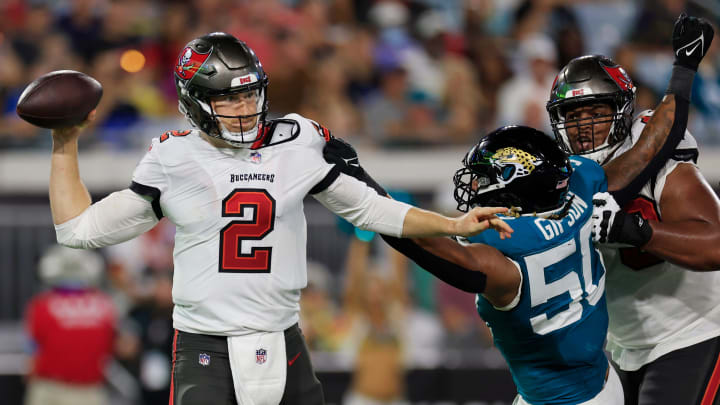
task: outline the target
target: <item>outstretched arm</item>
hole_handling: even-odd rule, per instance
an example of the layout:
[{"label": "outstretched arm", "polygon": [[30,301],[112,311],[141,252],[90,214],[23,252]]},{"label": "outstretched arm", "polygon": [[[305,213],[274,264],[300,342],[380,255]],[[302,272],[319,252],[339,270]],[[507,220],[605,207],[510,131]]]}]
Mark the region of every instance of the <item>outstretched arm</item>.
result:
[{"label": "outstretched arm", "polygon": [[503,307],[509,304],[516,296],[521,279],[520,274],[516,266],[498,250],[488,245],[480,244],[471,244],[463,245],[449,238],[435,238],[401,239],[382,235],[383,239],[391,246],[414,261],[421,267],[443,281],[461,290],[472,293],[482,293],[495,307]]},{"label": "outstretched arm", "polygon": [[313,195],[318,201],[331,211],[347,220],[357,227],[393,236],[409,237],[452,236],[456,235],[469,237],[491,228],[510,234],[513,230],[493,214],[508,211],[504,208],[476,208],[459,218],[450,218],[431,211],[421,209],[381,196],[386,194],[383,189],[380,195],[363,182],[343,172],[333,183],[324,190]]},{"label": "outstretched arm", "polygon": [[[483,293],[493,305],[500,307],[509,304],[516,295],[520,280],[520,275],[514,264],[495,248],[483,244],[462,245],[448,238],[427,238],[417,239],[399,238],[382,234],[383,239],[391,246],[443,281],[463,291],[474,293]],[[357,154],[352,146],[337,137],[328,142],[323,151],[325,160],[336,165],[341,172],[353,177],[373,188],[379,195],[388,196],[387,192],[359,165]],[[487,226],[498,230],[503,238],[509,236],[513,229],[493,214],[507,210],[503,208],[479,210],[487,210],[484,215]],[[410,221],[421,219],[411,217]]]},{"label": "outstretched arm", "polygon": [[[711,44],[714,34],[712,26],[702,18],[689,17],[683,13],[675,23],[672,39],[673,48],[675,52],[675,60],[672,75],[664,98],[643,130],[637,143],[627,152],[605,165],[608,181],[608,189],[618,202],[622,206],[632,199],[649,180],[657,174],[671,156],[684,135],[687,125],[690,98],[693,79],[699,65]],[[693,48],[688,47],[697,43]]]}]

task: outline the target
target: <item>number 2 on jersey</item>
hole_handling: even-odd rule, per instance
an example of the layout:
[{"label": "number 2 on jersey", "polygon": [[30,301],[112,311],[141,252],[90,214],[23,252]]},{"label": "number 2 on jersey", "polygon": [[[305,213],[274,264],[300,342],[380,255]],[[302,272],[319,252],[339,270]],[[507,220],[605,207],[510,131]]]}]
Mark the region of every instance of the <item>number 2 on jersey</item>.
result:
[{"label": "number 2 on jersey", "polygon": [[220,250],[219,271],[237,273],[269,273],[271,266],[272,247],[251,247],[250,253],[242,254],[242,242],[250,240],[261,240],[274,229],[275,215],[275,200],[265,189],[235,189],[222,201],[222,217],[243,217],[245,213],[251,210],[252,214],[250,219],[240,219],[231,221],[220,232]]}]

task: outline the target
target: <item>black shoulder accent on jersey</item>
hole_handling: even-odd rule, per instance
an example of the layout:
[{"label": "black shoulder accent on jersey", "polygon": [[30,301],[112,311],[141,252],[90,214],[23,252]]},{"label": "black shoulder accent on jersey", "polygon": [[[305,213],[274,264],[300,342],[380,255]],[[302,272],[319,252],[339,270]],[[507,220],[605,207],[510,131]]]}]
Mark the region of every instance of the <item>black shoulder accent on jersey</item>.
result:
[{"label": "black shoulder accent on jersey", "polygon": [[341,173],[340,168],[333,166],[326,176],[312,188],[309,192],[309,194],[316,194],[323,191],[333,183],[338,177]]},{"label": "black shoulder accent on jersey", "polygon": [[149,197],[151,198],[151,203],[153,211],[158,219],[159,220],[163,218],[164,216],[159,202],[161,193],[159,189],[154,187],[144,185],[133,181],[129,188],[134,192],[139,195]]},{"label": "black shoulder accent on jersey", "polygon": [[466,292],[473,293],[483,293],[485,289],[487,281],[487,275],[479,271],[474,271],[458,265],[435,255],[427,251],[410,239],[404,238],[397,238],[381,234],[382,239],[396,250],[412,260],[421,267],[439,279],[452,286]]},{"label": "black shoulder accent on jersey", "polygon": [[[295,120],[282,118],[284,119],[278,119],[266,121],[265,125],[264,134],[260,140],[253,144],[252,149],[258,149],[291,141],[297,138],[300,134],[300,124]],[[276,131],[279,124],[289,124],[293,126],[290,136],[277,136]]]},{"label": "black shoulder accent on jersey", "polygon": [[691,162],[697,163],[698,155],[699,157],[699,152],[697,148],[689,148],[687,149],[676,149],[671,159],[678,161],[683,162],[693,161]]}]

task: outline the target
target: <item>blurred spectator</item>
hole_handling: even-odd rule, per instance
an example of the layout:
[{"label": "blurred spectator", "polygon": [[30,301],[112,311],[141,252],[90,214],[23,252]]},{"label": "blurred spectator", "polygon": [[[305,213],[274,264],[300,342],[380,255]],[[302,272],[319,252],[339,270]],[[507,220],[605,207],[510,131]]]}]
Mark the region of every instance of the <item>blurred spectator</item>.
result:
[{"label": "blurred spectator", "polygon": [[669,42],[667,41],[668,33],[672,33],[675,21],[681,12],[685,12],[689,15],[708,18],[712,21],[713,17],[709,14],[707,10],[699,4],[701,2],[690,2],[686,0],[641,0],[638,6],[639,10],[636,15],[636,21],[631,25],[635,28],[629,39],[632,44],[637,50],[666,52],[669,46]]},{"label": "blurred spectator", "polygon": [[97,289],[103,270],[103,261],[96,253],[53,245],[43,256],[39,265],[40,279],[52,289],[33,298],[28,307],[26,316],[27,330],[32,342],[33,351],[26,394],[26,405],[94,405],[107,404],[108,400],[103,383],[104,368],[112,353],[115,325],[114,307],[109,297]]},{"label": "blurred spectator", "polygon": [[507,42],[499,38],[487,36],[483,34],[474,34],[469,39],[469,50],[470,58],[476,70],[479,88],[479,98],[478,125],[477,132],[482,133],[495,129],[498,93],[500,89],[512,76],[512,71],[508,64],[507,56],[503,51]]},{"label": "blurred spectator", "polygon": [[547,90],[551,85],[557,73],[555,69],[556,52],[555,45],[551,40],[544,36],[539,35],[523,40],[520,44],[520,55],[527,68],[527,72],[519,72],[500,89],[498,96],[498,126],[505,125],[524,125],[542,130],[546,133],[551,133],[550,123],[545,112],[545,104],[547,100]]},{"label": "blurred spectator", "polygon": [[173,224],[166,219],[162,219],[154,228],[143,234],[126,242],[104,248],[108,261],[108,270],[111,286],[115,289],[114,298],[123,315],[128,314],[138,303],[150,302],[156,294],[154,281],[156,276],[170,273],[173,269],[173,255],[175,228]]},{"label": "blurred spectator", "polygon": [[345,394],[343,405],[392,404],[401,402],[405,395],[405,380],[404,337],[405,324],[408,312],[408,300],[406,280],[407,259],[395,251],[391,252],[390,268],[388,274],[382,276],[379,272],[383,269],[371,266],[370,251],[370,243],[353,237],[351,241],[346,263],[346,276],[343,303],[343,312],[350,320],[352,326],[349,336],[357,350],[350,390]]},{"label": "blurred spectator", "polygon": [[76,0],[67,4],[70,6],[66,13],[60,16],[57,22],[58,29],[68,37],[70,41],[72,49],[87,62],[90,62],[98,52],[102,51],[100,39],[103,27],[103,16],[99,12],[97,0]]},{"label": "blurred spectator", "polygon": [[515,77],[505,84],[500,90],[498,96],[498,126],[507,125],[524,125],[540,129],[547,133],[551,133],[550,123],[546,113],[545,106],[548,95],[547,89],[551,86],[557,73],[555,66],[556,58],[556,50],[554,44],[549,38],[539,35],[522,40],[519,46],[519,54],[527,67],[527,72],[518,72]]},{"label": "blurred spectator", "polygon": [[9,39],[13,47],[25,66],[29,66],[37,62],[41,55],[45,51],[44,40],[47,36],[52,34],[52,30],[54,21],[54,16],[48,4],[44,2],[32,1],[27,3],[27,8],[24,17],[24,21],[11,34]]},{"label": "blurred spectator", "polygon": [[339,309],[333,296],[329,295],[331,291],[335,291],[332,275],[326,267],[320,263],[309,261],[307,268],[307,287],[302,292],[300,307],[300,326],[310,351],[321,351],[336,352],[345,336],[347,331],[340,316]]},{"label": "blurred spectator", "polygon": [[475,303],[475,295],[461,291],[439,280],[436,288],[437,294],[438,314],[446,333],[443,346],[448,354],[447,358],[458,362],[457,356],[462,356],[461,351],[467,349],[487,348],[493,346],[492,337],[489,329],[478,315]]},{"label": "blurred spectator", "polygon": [[364,106],[365,120],[368,135],[378,144],[382,146],[390,146],[404,139],[413,137],[413,131],[405,122],[410,108],[408,83],[406,70],[399,65],[381,70],[379,91],[369,97]]},{"label": "blurred spectator", "polygon": [[347,92],[348,80],[343,62],[334,52],[330,51],[316,58],[310,69],[311,73],[308,90],[304,95],[303,103],[300,107],[299,114],[321,123],[332,131],[335,136],[350,139],[357,136],[361,132],[362,121],[360,113],[349,97]]},{"label": "blurred spectator", "polygon": [[142,300],[137,302],[124,321],[124,327],[116,346],[116,355],[120,363],[136,377],[139,381],[142,403],[148,405],[163,403],[170,397],[170,388],[173,341],[172,309],[173,311],[171,273],[155,273],[146,283],[150,286],[151,294]]}]

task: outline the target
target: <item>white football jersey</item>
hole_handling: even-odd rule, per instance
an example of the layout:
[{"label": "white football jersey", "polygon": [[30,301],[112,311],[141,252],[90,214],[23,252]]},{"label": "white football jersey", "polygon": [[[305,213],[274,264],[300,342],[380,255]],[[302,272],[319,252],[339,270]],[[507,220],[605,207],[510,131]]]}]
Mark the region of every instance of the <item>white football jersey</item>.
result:
[{"label": "white football jersey", "polygon": [[300,290],[306,286],[306,221],[303,210],[303,200],[306,195],[320,191],[337,176],[322,156],[322,149],[329,136],[327,130],[296,114],[291,114],[278,121],[271,132],[272,144],[257,150],[215,147],[202,138],[199,131],[170,131],[158,139],[153,139],[152,146],[134,172],[132,189],[137,193],[152,196],[156,215],[163,215],[176,225],[174,256],[173,300],[175,305],[173,316],[174,327],[186,332],[221,335],[242,335],[256,330],[281,331],[298,321]]},{"label": "white football jersey", "polygon": [[[607,270],[607,302],[610,315],[607,348],[613,359],[623,370],[633,371],[669,352],[695,344],[720,334],[720,272],[693,272],[670,263],[637,248],[609,248],[599,245]],[[659,172],[657,176],[648,182],[629,206],[628,212],[641,212],[645,219],[662,219],[661,197],[667,176],[680,164],[695,164],[698,155],[697,144],[690,133],[686,132],[674,155]],[[639,139],[641,132],[653,111],[649,110],[640,114],[633,123],[631,135],[615,153],[615,157],[628,150]]]}]

